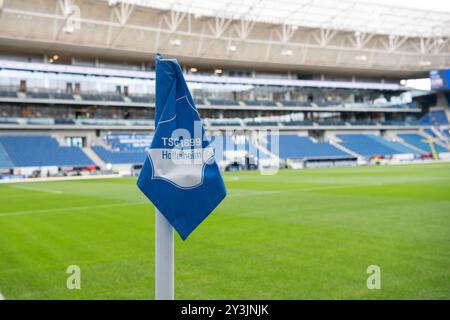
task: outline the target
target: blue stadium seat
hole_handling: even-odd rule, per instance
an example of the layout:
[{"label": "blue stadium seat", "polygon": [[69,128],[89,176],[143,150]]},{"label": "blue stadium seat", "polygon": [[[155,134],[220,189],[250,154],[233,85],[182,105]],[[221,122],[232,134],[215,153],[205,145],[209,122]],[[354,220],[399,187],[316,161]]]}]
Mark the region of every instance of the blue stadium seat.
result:
[{"label": "blue stadium seat", "polygon": [[146,156],[146,151],[151,145],[152,136],[145,134],[111,134],[104,137],[105,142],[110,146],[110,150],[107,149],[101,146],[93,146],[92,149],[104,162],[114,164],[142,164]]},{"label": "blue stadium seat", "polygon": [[371,135],[371,138],[381,144],[393,150],[397,153],[402,154],[406,154],[415,153],[415,150],[412,149],[398,142],[386,139],[381,136],[373,135]]},{"label": "blue stadium seat", "polygon": [[430,122],[433,125],[448,125],[449,123],[449,121],[446,112],[443,110],[434,110],[429,112]]},{"label": "blue stadium seat", "polygon": [[14,166],[5,150],[4,149],[1,143],[0,144],[0,168],[11,168]]},{"label": "blue stadium seat", "polygon": [[429,129],[424,129],[424,133],[425,133],[430,136],[434,138],[438,138],[437,137],[433,130]]},{"label": "blue stadium seat", "polygon": [[47,135],[26,135],[12,136],[0,136],[0,143],[8,155],[12,163],[17,167],[44,166],[85,166],[94,164],[92,160],[88,158],[80,148],[76,147],[71,147],[59,146],[57,140]]},{"label": "blue stadium seat", "polygon": [[[343,158],[350,157],[350,155],[327,142],[315,142],[311,139],[312,138],[294,135],[279,135],[279,157],[283,159],[298,159]],[[268,149],[272,152],[276,152],[274,146],[270,143],[271,139],[268,136]]]},{"label": "blue stadium seat", "polygon": [[[407,143],[427,153],[431,153],[431,149],[429,144],[426,142],[426,138],[418,134],[399,134],[398,136],[404,140]],[[450,151],[441,146],[436,144],[434,144],[434,149],[435,147],[436,152],[440,153],[444,152],[448,152]]]},{"label": "blue stadium seat", "polygon": [[101,146],[93,146],[92,149],[105,163],[118,164],[142,164],[144,161],[147,153],[143,151],[137,152],[128,151],[116,152],[108,150]]},{"label": "blue stadium seat", "polygon": [[340,144],[345,147],[360,155],[370,157],[368,156],[385,155],[401,154],[410,153],[416,153],[415,151],[405,146],[400,143],[388,140],[380,136],[375,135],[371,134],[340,134],[336,136],[342,141]]},{"label": "blue stadium seat", "polygon": [[423,116],[420,120],[421,124],[428,125],[437,125],[435,126],[444,125],[448,125],[449,121],[446,112],[443,110],[432,110]]}]

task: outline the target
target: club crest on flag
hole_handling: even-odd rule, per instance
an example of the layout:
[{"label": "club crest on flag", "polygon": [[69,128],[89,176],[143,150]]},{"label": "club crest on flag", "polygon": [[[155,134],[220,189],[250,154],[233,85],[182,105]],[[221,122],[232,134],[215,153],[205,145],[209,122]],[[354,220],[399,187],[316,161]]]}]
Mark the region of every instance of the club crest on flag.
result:
[{"label": "club crest on flag", "polygon": [[156,98],[155,121],[155,133],[137,183],[139,188],[158,209],[179,234],[184,239],[206,218],[223,199],[226,195],[226,189],[214,156],[214,151],[206,134],[199,115],[187,86],[179,64],[173,59],[163,59],[157,55],[156,70]]},{"label": "club crest on flag", "polygon": [[[186,96],[176,99],[176,109],[180,109],[177,113],[184,116],[186,120],[191,119],[194,124],[194,138],[184,138],[191,135],[188,129],[186,132],[180,132],[184,129],[176,129],[170,138],[165,137],[161,138],[162,147],[158,146],[151,148],[148,152],[148,156],[152,166],[152,174],[151,179],[162,179],[167,181],[179,188],[194,188],[200,186],[203,182],[205,169],[206,165],[213,163],[215,159],[212,146],[202,147],[202,125],[197,111],[189,102]],[[177,120],[176,115],[170,119],[159,121],[159,129],[163,131],[168,127],[168,132],[163,132],[169,134],[173,126],[172,122]],[[181,140],[176,136],[178,132],[184,136]],[[189,107],[195,112],[183,112],[183,110],[189,111]]]}]

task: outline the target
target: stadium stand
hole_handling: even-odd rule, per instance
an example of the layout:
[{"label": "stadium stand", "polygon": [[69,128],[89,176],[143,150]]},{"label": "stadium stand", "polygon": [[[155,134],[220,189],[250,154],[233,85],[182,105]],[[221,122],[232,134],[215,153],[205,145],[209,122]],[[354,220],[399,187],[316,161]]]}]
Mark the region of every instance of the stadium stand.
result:
[{"label": "stadium stand", "polygon": [[[432,152],[430,146],[428,142],[426,142],[426,138],[418,134],[412,133],[408,133],[410,134],[398,134],[399,137],[407,143],[425,152],[426,153],[430,153]],[[435,143],[434,144],[435,151],[439,153],[448,152],[448,150],[441,146]]]},{"label": "stadium stand", "polygon": [[149,96],[129,96],[129,97],[132,102],[141,103],[150,103],[151,99],[151,97]]},{"label": "stadium stand", "polygon": [[73,125],[75,124],[75,120],[74,119],[64,118],[56,118],[54,122],[54,123],[58,125],[58,124],[61,125]]},{"label": "stadium stand", "polygon": [[309,107],[312,105],[308,102],[294,101],[281,101],[282,105],[287,107],[300,106],[305,107]]},{"label": "stadium stand", "polygon": [[7,98],[5,97],[13,98],[17,98],[17,93],[14,91],[2,91],[4,90],[0,91],[0,97],[2,97]]},{"label": "stadium stand", "polygon": [[79,120],[79,122],[84,125],[88,125],[107,126],[125,126],[129,123],[127,120],[121,119],[83,119]]},{"label": "stadium stand", "polygon": [[387,120],[379,122],[383,125],[398,126],[404,126],[408,124],[408,123],[404,121],[394,120]]},{"label": "stadium stand", "polygon": [[136,134],[112,134],[104,137],[104,142],[111,148],[109,150],[102,146],[92,146],[92,150],[106,163],[117,164],[140,164],[144,161],[146,154],[146,149],[151,145],[152,136],[144,134],[134,135]]},{"label": "stadium stand", "polygon": [[[168,46],[164,52],[171,58],[182,58],[182,70],[206,129],[213,136],[211,144],[224,144],[215,152],[229,155],[238,154],[241,159],[258,153],[257,149],[265,152],[263,144],[255,142],[260,131],[279,130],[281,159],[291,159],[298,164],[316,156],[318,162],[341,156],[363,156],[404,154],[384,160],[416,161],[430,157],[417,155],[428,150],[425,134],[437,139],[438,153],[443,150],[448,141],[450,95],[447,89],[419,90],[403,83],[411,76],[424,76],[424,70],[434,68],[436,63],[433,55],[428,58],[409,47],[401,47],[418,60],[389,58],[394,53],[388,50],[385,56],[379,53],[384,47],[381,37],[390,44],[388,35],[364,33],[367,53],[378,62],[368,66],[363,60],[367,58],[366,54],[351,54],[359,40],[347,41],[336,47],[341,38],[347,40],[352,28],[344,32],[333,30],[336,35],[330,48],[316,48],[301,55],[301,62],[296,50],[289,50],[290,40],[280,48],[268,39],[266,43],[271,52],[269,61],[260,61],[260,46],[248,41],[230,44],[239,54],[235,55],[217,46],[201,53],[186,47],[197,33],[204,36],[200,26],[209,28],[209,18],[196,21],[192,26],[195,32],[185,39],[171,39],[184,41],[182,46]],[[103,162],[117,164],[140,164],[151,140],[129,132],[154,134],[156,69],[155,60],[135,54],[144,48],[134,46],[145,43],[137,41],[110,47],[107,55],[100,52],[98,47],[80,40],[84,38],[96,41],[106,28],[97,28],[94,33],[86,30],[66,39],[76,46],[80,43],[86,44],[86,52],[59,51],[58,39],[47,40],[56,42],[53,48],[33,47],[44,40],[39,38],[42,34],[30,27],[24,28],[24,38],[18,38],[18,46],[0,49],[0,135],[49,134],[56,140],[84,146],[83,152],[104,171]],[[252,37],[266,34],[267,22],[254,21],[258,32],[250,35]],[[123,33],[117,40],[134,39],[136,28],[123,28]],[[77,3],[87,12],[102,2],[94,1]],[[52,8],[42,5],[42,21],[54,16]],[[323,137],[340,135],[343,144],[322,142]],[[409,132],[417,135],[408,138],[391,141],[387,137]],[[137,6],[141,10],[149,10],[149,16],[161,16],[158,8]],[[4,21],[13,27],[1,29],[5,33],[17,29],[13,18]],[[136,27],[145,27],[149,21],[135,18]],[[110,1],[108,8],[114,11],[121,1]],[[6,147],[4,151],[15,167],[15,158],[8,155],[10,150]],[[431,61],[429,67],[419,66],[417,61]],[[38,37],[32,40],[28,36],[34,30]],[[304,34],[319,31],[307,27]],[[285,22],[279,23],[273,24],[284,30]],[[20,47],[20,42],[27,43],[27,51]],[[218,43],[224,40],[219,36],[213,40]],[[54,21],[50,19],[47,26],[53,27]],[[359,28],[355,28],[355,38],[360,32]],[[334,58],[343,54],[339,63]],[[21,24],[34,23],[24,19]],[[293,56],[287,60],[283,53]],[[98,7],[100,13],[107,8]],[[279,50],[283,57],[274,54]],[[166,36],[173,36],[172,29]],[[17,36],[10,34],[8,40]],[[418,40],[415,34],[411,41]],[[145,52],[153,52],[147,47]],[[372,67],[376,72],[368,72]],[[177,34],[180,38],[187,35]],[[298,37],[292,37],[294,43]]]},{"label": "stadium stand", "polygon": [[56,140],[48,135],[7,135],[5,136],[0,136],[0,144],[9,157],[10,161],[17,167],[52,166],[84,166],[93,165],[93,161],[87,157],[81,149],[77,147],[72,147],[60,146]]},{"label": "stadium stand", "polygon": [[373,135],[372,134],[371,138],[381,144],[395,151],[396,153],[401,154],[408,154],[413,153],[416,151],[396,141],[390,140],[381,136]]},{"label": "stadium stand", "polygon": [[[299,159],[322,158],[337,158],[348,157],[350,155],[327,142],[315,142],[310,137],[306,137],[295,135],[279,135],[279,157],[283,159]],[[274,151],[270,141],[272,139],[268,139],[268,150]]]},{"label": "stadium stand", "polygon": [[258,101],[254,100],[243,100],[242,102],[247,106],[258,106],[260,105]]},{"label": "stadium stand", "polygon": [[301,121],[281,121],[282,125],[287,126],[309,126],[313,125],[313,121],[311,120],[305,120]]},{"label": "stadium stand", "polygon": [[241,126],[241,121],[240,123],[239,119],[209,119],[208,121],[209,125],[214,126]]},{"label": "stadium stand", "polygon": [[447,116],[447,115],[444,110],[433,110],[429,112],[430,124],[435,125],[448,125],[449,123]]},{"label": "stadium stand", "polygon": [[428,128],[427,128],[423,130],[424,132],[425,133],[430,136],[434,138],[438,138],[435,132],[432,130]]},{"label": "stadium stand", "polygon": [[239,105],[238,101],[230,99],[216,99],[210,98],[208,99],[207,99],[211,105],[224,106],[232,106]]},{"label": "stadium stand", "polygon": [[340,105],[340,102],[336,101],[337,102],[329,101],[316,101],[315,104],[320,107],[324,107]]},{"label": "stadium stand", "polygon": [[72,94],[64,93],[54,93],[53,96],[54,99],[71,100],[73,100],[74,99]]},{"label": "stadium stand", "polygon": [[196,97],[194,97],[194,103],[197,105],[204,105],[205,103],[205,99]]},{"label": "stadium stand", "polygon": [[122,151],[141,152],[146,151],[150,145],[152,141],[153,136],[146,134],[110,134],[103,138],[107,144],[111,146],[111,148],[117,151]]},{"label": "stadium stand", "polygon": [[420,123],[424,125],[433,125],[435,126],[446,125],[450,124],[446,113],[443,109],[434,109],[436,110],[431,110],[427,113],[420,119]]},{"label": "stadium stand", "polygon": [[264,100],[259,102],[261,106],[263,106],[272,107],[277,106],[276,102],[272,100]]},{"label": "stadium stand", "polygon": [[81,96],[83,100],[92,101],[102,101],[103,99],[101,95],[97,94],[81,94]]},{"label": "stadium stand", "polygon": [[124,100],[122,96],[123,95],[115,94],[108,94],[110,95],[105,95],[104,94],[103,99],[107,101],[112,101],[123,102]]},{"label": "stadium stand", "polygon": [[252,119],[250,120],[245,121],[245,125],[250,126],[278,126],[278,122],[275,121],[265,120]]},{"label": "stadium stand", "polygon": [[27,92],[27,96],[34,99],[50,99],[50,94],[47,92]]},{"label": "stadium stand", "polygon": [[318,120],[317,123],[318,125],[331,126],[340,126],[345,125],[345,121],[338,119],[324,119],[322,120]]},{"label": "stadium stand", "polygon": [[0,144],[0,168],[11,168],[14,166],[5,150],[4,149],[1,143]]},{"label": "stadium stand", "polygon": [[419,119],[420,124],[423,125],[430,125],[430,115],[431,114],[427,113]]},{"label": "stadium stand", "polygon": [[116,152],[105,149],[103,146],[91,146],[92,150],[106,163],[117,164],[142,164],[145,159],[146,153],[141,151],[142,152],[135,152],[131,151],[123,152]]},{"label": "stadium stand", "polygon": [[338,134],[337,137],[341,140],[340,144],[346,148],[360,155],[367,157],[377,156],[384,155],[382,156],[389,155],[407,153],[415,153],[415,151],[399,143],[394,141],[390,141],[380,136],[375,135],[371,134]]}]

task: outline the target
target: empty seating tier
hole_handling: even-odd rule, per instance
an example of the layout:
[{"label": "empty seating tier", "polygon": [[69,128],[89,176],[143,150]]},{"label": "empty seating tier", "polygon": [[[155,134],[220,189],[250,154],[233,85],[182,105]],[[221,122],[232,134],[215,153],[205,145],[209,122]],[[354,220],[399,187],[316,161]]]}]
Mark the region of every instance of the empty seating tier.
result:
[{"label": "empty seating tier", "polygon": [[[278,153],[280,158],[285,159],[327,159],[352,157],[350,155],[327,142],[314,142],[311,138],[302,136],[292,135],[279,135],[279,149]],[[271,143],[269,143],[269,150],[273,153],[277,153],[275,146]],[[267,141],[270,142],[270,136]]]},{"label": "empty seating tier", "polygon": [[129,151],[121,152],[116,152],[108,150],[101,146],[93,146],[92,149],[105,163],[118,164],[141,164],[145,161],[146,153],[144,152],[133,152]]},{"label": "empty seating tier", "polygon": [[145,159],[146,151],[150,146],[152,139],[152,135],[138,134],[112,134],[104,137],[104,141],[111,149],[107,149],[102,146],[93,146],[92,149],[105,163],[118,164],[142,164]]},{"label": "empty seating tier", "polygon": [[[426,138],[418,134],[411,133],[409,134],[399,134],[398,136],[406,142],[406,143],[419,149],[426,153],[431,153],[431,147]],[[448,150],[441,146],[437,144],[433,143],[435,150],[435,151],[439,153],[448,152]]]},{"label": "empty seating tier", "polygon": [[366,157],[377,156],[382,156],[398,154],[413,153],[418,153],[415,151],[405,146],[398,142],[388,140],[380,136],[375,135],[371,134],[341,134],[336,136],[341,140],[340,144],[346,148],[358,154]]},{"label": "empty seating tier", "polygon": [[4,149],[1,143],[0,144],[0,168],[12,168],[13,166],[13,165],[8,155]]},{"label": "empty seating tier", "polygon": [[432,110],[434,111],[430,111],[430,123],[433,125],[448,125],[449,123],[449,121],[446,112],[443,110]]},{"label": "empty seating tier", "polygon": [[15,167],[66,166],[86,166],[95,164],[91,161],[79,147],[72,147],[60,146],[56,140],[50,136],[44,135],[38,135],[34,136],[28,135],[18,136],[0,136],[0,143],[3,147],[4,151],[8,154],[10,160]]}]

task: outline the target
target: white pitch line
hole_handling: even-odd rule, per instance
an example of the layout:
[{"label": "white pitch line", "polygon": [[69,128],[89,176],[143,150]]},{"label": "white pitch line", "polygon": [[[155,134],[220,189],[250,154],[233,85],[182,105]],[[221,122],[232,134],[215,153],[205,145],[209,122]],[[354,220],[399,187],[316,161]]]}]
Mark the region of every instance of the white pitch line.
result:
[{"label": "white pitch line", "polygon": [[344,185],[332,186],[314,187],[310,188],[298,189],[298,191],[308,192],[311,191],[328,190],[345,188],[349,188],[361,186],[378,186],[385,185],[382,183],[374,183],[372,184],[352,184]]},{"label": "white pitch line", "polygon": [[0,300],[5,300],[4,296],[0,293]]},{"label": "white pitch line", "polygon": [[58,194],[62,194],[63,192],[59,190],[48,189],[44,188],[32,187],[29,186],[15,185],[10,186],[13,188],[25,190],[35,191],[49,193]]},{"label": "white pitch line", "polygon": [[250,192],[234,193],[228,194],[227,197],[232,197],[247,196],[264,195],[275,194],[284,192],[285,191],[277,190],[275,191],[260,191]]},{"label": "white pitch line", "polygon": [[9,216],[28,215],[44,213],[50,213],[64,211],[69,211],[80,210],[100,208],[107,208],[127,206],[146,204],[147,204],[151,203],[148,201],[140,201],[142,202],[121,203],[117,204],[103,205],[83,206],[58,208],[48,209],[33,210],[21,211],[12,212],[0,213],[0,218],[2,217]]},{"label": "white pitch line", "polygon": [[239,177],[237,176],[226,176],[222,178],[226,181],[238,181],[239,179]]}]

